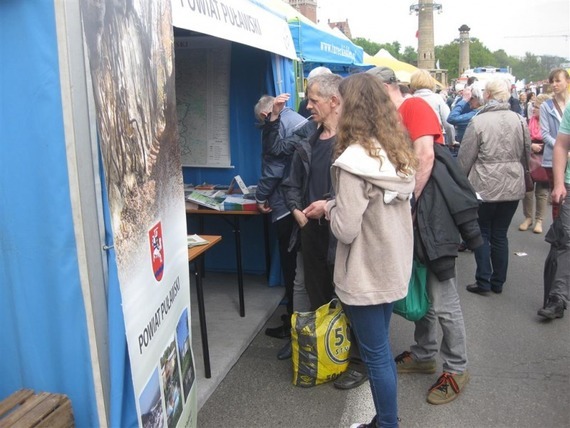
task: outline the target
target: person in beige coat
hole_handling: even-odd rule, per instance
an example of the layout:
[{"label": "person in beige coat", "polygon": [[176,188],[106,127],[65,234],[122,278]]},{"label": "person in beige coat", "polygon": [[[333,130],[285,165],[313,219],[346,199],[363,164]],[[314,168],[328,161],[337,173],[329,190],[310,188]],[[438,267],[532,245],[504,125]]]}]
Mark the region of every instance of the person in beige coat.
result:
[{"label": "person in beige coat", "polygon": [[406,296],[411,273],[413,253],[413,233],[410,200],[415,186],[414,174],[417,163],[411,144],[399,119],[398,113],[382,83],[371,74],[361,73],[345,78],[340,84],[341,110],[334,153],[336,158],[330,170],[336,197],[325,204],[325,215],[330,221],[330,229],[337,239],[334,273],[335,292],[342,303],[349,320],[367,370],[377,415],[370,424],[354,425],[364,427],[398,427],[397,390],[397,374],[389,340],[389,327],[394,302]]},{"label": "person in beige coat", "polygon": [[528,158],[530,151],[530,136],[526,121],[518,114],[509,109],[510,84],[506,79],[498,78],[487,82],[484,93],[485,105],[471,120],[464,135],[458,157],[458,162],[482,201],[478,211],[480,228],[484,241],[483,245],[474,250],[477,267],[475,276],[476,282],[466,287],[469,292],[480,294],[501,293],[507,278],[509,251],[507,232],[520,200],[525,197],[524,164],[528,166]]}]

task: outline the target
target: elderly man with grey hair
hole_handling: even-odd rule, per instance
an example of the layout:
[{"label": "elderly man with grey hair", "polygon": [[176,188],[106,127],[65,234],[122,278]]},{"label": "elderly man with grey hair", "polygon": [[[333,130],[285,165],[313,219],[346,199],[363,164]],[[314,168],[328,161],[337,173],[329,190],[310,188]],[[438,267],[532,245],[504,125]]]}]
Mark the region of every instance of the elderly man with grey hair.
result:
[{"label": "elderly man with grey hair", "polygon": [[[333,196],[333,190],[330,172],[340,110],[340,96],[338,88],[343,77],[330,73],[325,73],[310,77],[307,87],[307,107],[311,113],[312,120],[293,134],[291,138],[279,139],[276,133],[279,114],[279,104],[275,103],[270,119],[269,140],[277,140],[273,146],[276,154],[293,154],[289,175],[282,184],[287,205],[296,220],[296,230],[292,235],[291,248],[300,245],[304,271],[304,280],[310,303],[310,310],[314,310],[327,303],[334,297],[333,273],[334,255],[336,244],[330,230],[329,221],[324,218],[324,207],[327,200]],[[347,389],[357,387],[368,379],[365,369],[357,355],[353,355],[348,370],[335,381],[336,388]]]},{"label": "elderly man with grey hair", "polygon": [[[316,76],[326,74],[332,74],[332,71],[328,67],[322,66],[317,66],[310,71],[307,77],[307,81]],[[301,100],[298,109],[298,113],[303,116],[307,118],[311,117],[311,113],[309,109],[307,109],[308,98],[306,97]]]},{"label": "elderly man with grey hair", "polygon": [[[280,186],[288,170],[291,159],[291,155],[272,155],[274,141],[265,137],[262,140],[262,156],[261,175],[257,184],[255,196],[259,211],[265,214],[270,214],[277,233],[280,261],[285,287],[285,296],[287,303],[287,314],[282,315],[282,325],[266,329],[265,333],[272,337],[290,339],[291,319],[294,306],[294,290],[296,281],[300,283],[298,288],[302,288],[302,275],[296,276],[296,266],[297,250],[289,251],[289,241],[293,229],[294,221],[288,209]],[[278,135],[282,138],[290,137],[295,130],[308,121],[290,108],[282,106],[279,115],[279,124]],[[254,107],[255,117],[259,120],[261,129],[266,127],[266,121],[273,111],[274,104],[284,105],[289,98],[289,94],[281,94],[276,97],[268,95],[263,95]],[[290,340],[279,352],[277,356],[280,360],[287,358],[291,353]]]}]

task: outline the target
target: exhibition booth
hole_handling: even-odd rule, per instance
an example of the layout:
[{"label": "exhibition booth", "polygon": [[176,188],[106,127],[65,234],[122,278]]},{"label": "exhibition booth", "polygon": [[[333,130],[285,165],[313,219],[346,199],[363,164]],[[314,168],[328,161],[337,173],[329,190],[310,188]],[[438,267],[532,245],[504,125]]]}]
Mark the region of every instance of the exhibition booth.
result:
[{"label": "exhibition booth", "polygon": [[[238,174],[249,184],[255,184],[259,174],[260,152],[259,130],[254,127],[253,106],[261,94],[293,91],[295,50],[287,24],[248,0],[216,3],[220,10],[190,8],[197,2],[156,1],[128,6],[115,2],[0,3],[0,58],[4,66],[0,86],[3,106],[0,123],[3,130],[0,196],[9,203],[1,210],[0,317],[3,327],[0,339],[6,346],[0,361],[0,401],[23,388],[69,396],[76,426],[195,426],[197,420],[195,366],[190,348],[190,288],[186,239],[187,227],[183,183],[228,183]],[[225,154],[219,144],[211,154],[207,142],[187,166],[182,167],[184,155],[176,128],[181,108],[209,109],[205,133],[225,128],[229,146]],[[191,59],[196,54],[206,58],[207,69],[180,68],[196,86],[185,88],[204,96],[205,106],[188,99],[177,104],[175,62],[180,49],[188,49],[185,38],[200,38],[199,52],[179,54]],[[244,261],[246,271],[263,274],[263,244],[252,239],[250,256]],[[211,116],[216,111],[216,85],[224,83],[229,90],[226,116]],[[235,273],[235,257],[212,254],[207,260]],[[210,19],[227,22],[235,31],[230,38],[227,29],[214,31]],[[262,240],[255,224],[242,232]],[[265,44],[250,42],[252,35]],[[223,251],[234,253],[232,244]]]}]

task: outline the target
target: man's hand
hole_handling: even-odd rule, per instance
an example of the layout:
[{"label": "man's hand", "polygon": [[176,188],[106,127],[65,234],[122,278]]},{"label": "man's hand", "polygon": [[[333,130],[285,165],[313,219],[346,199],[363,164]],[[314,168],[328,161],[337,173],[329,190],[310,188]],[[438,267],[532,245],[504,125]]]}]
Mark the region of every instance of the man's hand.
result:
[{"label": "man's hand", "polygon": [[565,176],[564,174],[567,166],[568,156],[570,153],[570,134],[566,134],[562,132],[559,132],[556,139],[553,150],[552,171],[553,172],[554,184],[553,189],[551,194],[553,203],[557,203],[562,204],[567,195],[564,180]]},{"label": "man's hand", "polygon": [[541,144],[532,143],[531,145],[531,149],[533,153],[540,153],[542,151],[543,147]]},{"label": "man's hand", "polygon": [[307,224],[308,220],[304,213],[300,210],[299,209],[295,209],[293,212],[293,215],[299,226],[302,228]]},{"label": "man's hand", "polygon": [[286,93],[284,93],[275,97],[273,104],[273,108],[271,114],[270,121],[272,122],[278,119],[279,115],[284,108],[286,103],[290,98],[290,94]]},{"label": "man's hand", "polygon": [[567,192],[564,183],[559,183],[554,186],[554,187],[551,194],[552,200],[555,203],[562,204],[567,196]]},{"label": "man's hand", "polygon": [[312,203],[307,207],[303,210],[303,212],[307,218],[314,219],[319,219],[324,216],[324,209],[326,202],[326,200],[319,200]]},{"label": "man's hand", "polygon": [[267,204],[267,202],[263,203],[257,203],[257,207],[260,212],[266,214],[271,212],[273,210]]}]

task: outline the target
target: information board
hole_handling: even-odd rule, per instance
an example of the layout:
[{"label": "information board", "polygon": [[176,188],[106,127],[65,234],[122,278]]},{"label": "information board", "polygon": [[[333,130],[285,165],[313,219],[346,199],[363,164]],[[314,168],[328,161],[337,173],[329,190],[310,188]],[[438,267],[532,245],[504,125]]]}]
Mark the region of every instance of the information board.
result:
[{"label": "information board", "polygon": [[175,39],[176,89],[178,124],[178,139],[181,150],[181,161],[183,166],[212,167],[231,167],[229,132],[229,98],[231,42],[210,37],[186,37]]}]

